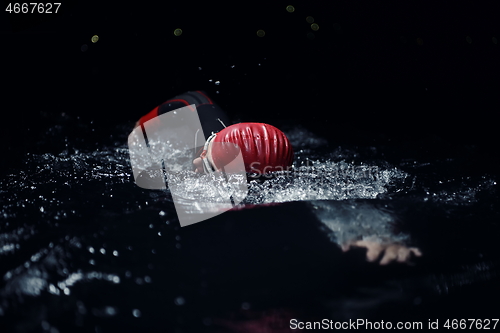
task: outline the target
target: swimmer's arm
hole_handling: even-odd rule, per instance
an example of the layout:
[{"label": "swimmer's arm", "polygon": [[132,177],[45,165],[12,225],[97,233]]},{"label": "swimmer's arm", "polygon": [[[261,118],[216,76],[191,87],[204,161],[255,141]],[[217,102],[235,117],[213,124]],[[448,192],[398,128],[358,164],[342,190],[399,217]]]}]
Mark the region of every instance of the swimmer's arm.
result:
[{"label": "swimmer's arm", "polygon": [[373,237],[373,238],[368,237],[363,240],[355,240],[346,242],[341,245],[342,250],[345,252],[354,247],[363,247],[367,249],[367,253],[366,256],[368,261],[373,262],[377,261],[380,257],[380,265],[386,265],[393,262],[412,264],[411,259],[413,255],[418,257],[422,256],[422,252],[417,247],[408,247],[402,243],[389,240],[382,241]]},{"label": "swimmer's arm", "polygon": [[406,246],[410,236],[402,233],[395,234],[392,230],[391,226],[394,222],[394,217],[391,213],[381,210],[374,206],[368,203],[364,203],[331,201],[315,201],[310,203],[312,210],[316,216],[324,225],[325,232],[330,235],[332,241],[338,244],[342,249],[345,252],[352,248],[358,247],[367,248],[367,260],[374,263],[380,259],[380,264],[384,265],[394,262],[411,264],[410,261],[413,255],[419,257],[423,255],[418,248]]}]

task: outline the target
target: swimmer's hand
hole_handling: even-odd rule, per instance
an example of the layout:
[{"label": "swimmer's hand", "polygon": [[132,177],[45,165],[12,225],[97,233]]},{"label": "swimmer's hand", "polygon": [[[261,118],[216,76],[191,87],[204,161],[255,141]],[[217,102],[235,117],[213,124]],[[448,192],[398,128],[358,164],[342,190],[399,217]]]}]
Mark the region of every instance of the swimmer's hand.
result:
[{"label": "swimmer's hand", "polygon": [[382,258],[380,261],[380,265],[386,265],[392,262],[406,263],[410,265],[414,264],[410,261],[412,252],[417,257],[423,256],[421,252],[418,248],[412,247],[409,248],[402,244],[393,242],[382,243],[366,240],[350,241],[342,246],[341,247],[344,252],[348,251],[352,247],[363,247],[367,248],[367,261],[374,262],[383,254]]}]

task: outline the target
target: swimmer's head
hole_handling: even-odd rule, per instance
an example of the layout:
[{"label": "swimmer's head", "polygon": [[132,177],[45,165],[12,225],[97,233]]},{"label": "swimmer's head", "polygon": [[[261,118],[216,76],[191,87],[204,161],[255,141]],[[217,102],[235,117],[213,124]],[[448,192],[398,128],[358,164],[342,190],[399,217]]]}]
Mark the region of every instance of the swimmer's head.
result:
[{"label": "swimmer's head", "polygon": [[197,172],[212,172],[220,169],[232,161],[241,152],[244,161],[246,173],[264,174],[268,172],[277,171],[288,170],[293,161],[293,149],[288,139],[283,132],[271,125],[260,123],[241,123],[229,126],[207,140],[206,148],[200,157],[193,161]]}]

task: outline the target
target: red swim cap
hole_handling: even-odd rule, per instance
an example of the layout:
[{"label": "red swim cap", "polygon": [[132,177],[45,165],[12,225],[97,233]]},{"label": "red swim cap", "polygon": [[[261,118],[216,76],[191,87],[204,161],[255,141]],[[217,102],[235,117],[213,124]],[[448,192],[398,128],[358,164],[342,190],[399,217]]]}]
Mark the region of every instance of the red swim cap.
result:
[{"label": "red swim cap", "polygon": [[[213,144],[211,150],[212,159],[217,169],[226,165],[234,159],[241,149],[242,154],[245,165],[246,172],[253,173],[263,174],[267,172],[286,170],[292,165],[293,157],[293,149],[288,139],[283,132],[271,125],[262,123],[239,123],[227,127],[219,132],[212,141],[220,144]],[[240,148],[235,150],[234,143]],[[232,143],[225,145],[222,143]]]}]

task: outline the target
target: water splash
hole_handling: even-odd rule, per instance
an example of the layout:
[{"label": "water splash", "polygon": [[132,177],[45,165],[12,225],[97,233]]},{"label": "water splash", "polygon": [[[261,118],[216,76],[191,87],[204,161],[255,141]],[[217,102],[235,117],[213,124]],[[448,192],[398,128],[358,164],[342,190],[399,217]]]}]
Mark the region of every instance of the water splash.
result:
[{"label": "water splash", "polygon": [[[0,294],[4,301],[0,305],[0,316],[14,304],[23,304],[25,297],[75,297],[74,288],[97,281],[111,286],[120,284],[134,275],[132,266],[123,271],[107,271],[108,263],[120,260],[131,261],[132,245],[116,248],[104,245],[103,235],[111,235],[113,231],[102,229],[100,223],[118,215],[122,227],[127,224],[121,222],[129,214],[145,214],[145,219],[157,218],[168,231],[178,228],[172,202],[167,191],[142,190],[134,184],[126,141],[130,128],[123,125],[113,139],[122,138],[113,144],[101,144],[94,150],[78,147],[60,131],[50,131],[54,139],[66,143],[61,152],[27,154],[21,169],[0,179],[1,206],[0,211],[0,258],[6,260],[0,271],[3,278]],[[396,167],[386,162],[374,147],[368,159],[361,149],[341,147],[330,148],[327,141],[300,127],[285,130],[295,150],[296,158],[292,171],[274,173],[271,178],[260,181],[250,179],[247,196],[243,204],[281,203],[292,201],[312,201],[313,209],[325,215],[323,219],[330,230],[342,228],[341,224],[358,225],[369,231],[375,224],[366,225],[363,215],[379,221],[380,233],[388,232],[387,226],[392,218],[385,212],[353,203],[354,199],[376,200],[382,197],[392,199],[411,197],[412,202],[431,202],[442,207],[455,207],[470,206],[479,202],[482,194],[496,195],[497,181],[493,176],[469,177],[452,177],[442,174],[425,179],[419,169],[426,167],[424,162],[412,161],[413,169],[407,166]],[[186,161],[173,169],[178,172],[172,175],[171,181],[179,184],[187,201],[208,202],[213,201],[215,191],[225,191],[225,180],[206,182],[208,175],[197,175],[190,171],[191,152],[164,142],[165,154],[175,154],[175,159]],[[167,239],[170,235],[164,230],[160,230],[155,222],[145,221],[144,225],[155,238]],[[119,312],[114,305],[103,305],[93,312],[97,316],[111,316]],[[180,251],[179,239],[172,237],[172,251]],[[92,307],[77,299],[76,311]],[[321,207],[323,200],[336,201],[343,204]],[[155,281],[143,275],[141,288]],[[352,237],[348,228],[339,239]],[[471,285],[476,276],[483,273],[473,271],[470,278]],[[155,254],[157,249],[150,244],[147,253]],[[130,316],[140,314],[129,309]],[[350,210],[344,203],[355,205]],[[134,223],[141,224],[142,219],[135,219]]]}]

